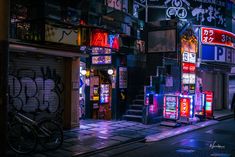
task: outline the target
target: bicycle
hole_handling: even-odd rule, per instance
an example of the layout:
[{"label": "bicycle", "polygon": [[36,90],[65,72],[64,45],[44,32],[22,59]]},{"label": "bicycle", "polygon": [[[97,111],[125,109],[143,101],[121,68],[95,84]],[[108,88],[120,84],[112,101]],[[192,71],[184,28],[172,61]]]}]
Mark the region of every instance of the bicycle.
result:
[{"label": "bicycle", "polygon": [[59,124],[54,121],[50,119],[45,119],[39,122],[37,122],[22,114],[17,112],[14,112],[14,113],[10,115],[11,121],[9,121],[8,126],[8,135],[7,135],[9,147],[15,152],[19,154],[27,154],[33,152],[36,148],[39,142],[41,146],[47,150],[53,150],[58,148],[62,145],[63,141],[63,131]]}]

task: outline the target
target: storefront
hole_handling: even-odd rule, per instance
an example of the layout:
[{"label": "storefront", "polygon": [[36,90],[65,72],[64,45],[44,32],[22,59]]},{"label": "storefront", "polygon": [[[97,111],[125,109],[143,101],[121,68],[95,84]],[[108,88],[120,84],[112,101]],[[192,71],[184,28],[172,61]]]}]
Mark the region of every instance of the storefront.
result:
[{"label": "storefront", "polygon": [[119,119],[124,112],[125,104],[127,83],[127,79],[126,56],[119,53],[119,35],[111,33],[110,31],[99,28],[91,27],[80,27],[79,32],[78,42],[85,53],[89,54],[90,57],[86,59],[86,66],[81,70],[84,70],[83,78],[85,86],[85,90],[79,95],[84,95],[85,99],[84,112],[85,113],[84,117],[87,118],[108,120],[115,119]]},{"label": "storefront", "polygon": [[229,80],[231,70],[234,65],[235,67],[235,50],[234,43],[235,35],[232,33],[221,29],[217,29],[208,27],[201,27],[201,31],[200,35],[201,41],[201,45],[200,43],[201,48],[200,53],[202,62],[199,75],[201,76],[203,85],[203,90],[210,90],[214,92],[214,109],[217,110],[226,109],[230,109],[229,95],[232,95],[229,92],[230,81]]}]

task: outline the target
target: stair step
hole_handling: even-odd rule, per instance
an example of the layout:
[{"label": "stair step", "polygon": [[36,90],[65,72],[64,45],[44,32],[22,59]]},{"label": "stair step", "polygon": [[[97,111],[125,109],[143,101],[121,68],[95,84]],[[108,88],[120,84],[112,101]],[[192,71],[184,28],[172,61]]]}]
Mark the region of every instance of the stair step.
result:
[{"label": "stair step", "polygon": [[144,106],[145,105],[135,104],[131,104],[133,105],[129,105],[130,110],[131,109],[138,110],[142,110]]},{"label": "stair step", "polygon": [[142,116],[136,115],[132,115],[126,114],[128,115],[123,115],[123,117],[133,118],[137,118],[142,119],[144,117]]},{"label": "stair step", "polygon": [[142,109],[136,110],[138,109],[128,109],[127,112],[128,115],[137,115],[142,116],[143,114],[143,110]]},{"label": "stair step", "polygon": [[129,109],[128,111],[133,112],[141,112],[142,114],[142,110]]},{"label": "stair step", "polygon": [[133,103],[137,104],[135,103],[140,104],[144,104],[144,99],[135,99],[134,98]]},{"label": "stair step", "polygon": [[141,95],[137,95],[136,98],[136,99],[140,99],[144,100],[144,94],[139,94]]}]

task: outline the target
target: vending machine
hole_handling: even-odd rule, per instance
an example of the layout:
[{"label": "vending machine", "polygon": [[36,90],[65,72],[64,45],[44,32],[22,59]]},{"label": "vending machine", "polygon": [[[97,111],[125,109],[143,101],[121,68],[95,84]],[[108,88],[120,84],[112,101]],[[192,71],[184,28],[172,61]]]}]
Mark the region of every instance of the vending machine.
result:
[{"label": "vending machine", "polygon": [[173,127],[180,126],[179,123],[177,123],[179,112],[179,97],[176,95],[165,94],[164,97],[163,113],[163,117],[164,119],[160,124],[165,126],[169,126]]},{"label": "vending machine", "polygon": [[199,118],[201,121],[205,119],[205,94],[203,93],[196,93],[195,96],[195,106],[194,108],[195,112],[195,116]]},{"label": "vending machine", "polygon": [[192,95],[182,95],[180,98],[179,102],[180,110],[179,118],[178,122],[183,123],[191,123],[195,120],[193,119],[194,117],[194,96]]},{"label": "vending machine", "polygon": [[211,119],[213,118],[213,92],[211,91],[204,91],[205,97],[205,112],[206,118]]}]

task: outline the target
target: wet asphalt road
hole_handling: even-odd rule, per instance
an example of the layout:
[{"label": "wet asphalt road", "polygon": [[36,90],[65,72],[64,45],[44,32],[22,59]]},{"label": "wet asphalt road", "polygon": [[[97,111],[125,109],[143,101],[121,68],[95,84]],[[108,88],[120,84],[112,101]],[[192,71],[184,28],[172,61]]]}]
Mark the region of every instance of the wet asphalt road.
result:
[{"label": "wet asphalt road", "polygon": [[220,121],[218,124],[181,135],[166,139],[156,142],[146,143],[142,142],[138,142],[103,152],[90,156],[91,157],[107,157],[111,156],[118,157],[235,157],[235,119],[227,119],[229,120]]}]

